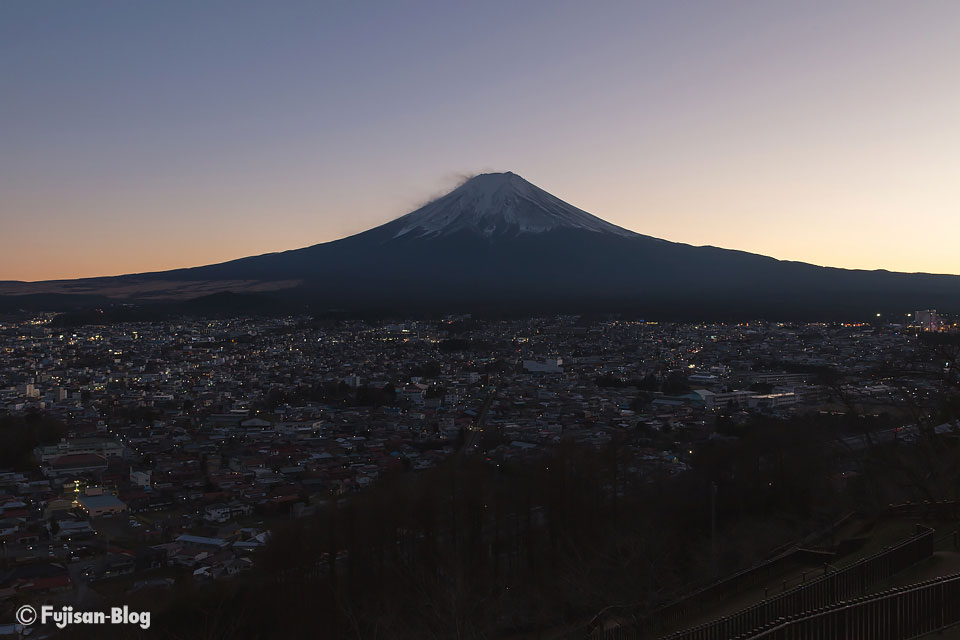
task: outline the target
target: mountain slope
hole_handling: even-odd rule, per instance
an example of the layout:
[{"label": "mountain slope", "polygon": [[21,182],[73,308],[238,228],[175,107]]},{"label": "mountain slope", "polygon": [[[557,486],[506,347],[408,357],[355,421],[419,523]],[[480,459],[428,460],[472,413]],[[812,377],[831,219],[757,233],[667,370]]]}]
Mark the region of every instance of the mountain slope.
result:
[{"label": "mountain slope", "polygon": [[649,237],[618,227],[566,203],[511,173],[478,175],[446,195],[403,217],[354,236],[297,250],[252,257],[204,267],[118,277],[0,286],[0,294],[67,293],[145,300],[180,299],[226,291],[267,293],[307,303],[313,308],[401,308],[408,309],[491,308],[541,310],[631,309],[660,317],[846,317],[890,309],[901,311],[931,307],[950,309],[960,297],[960,277],[835,269],[711,247],[695,247]]},{"label": "mountain slope", "polygon": [[464,232],[490,237],[512,236],[563,229],[580,230],[629,237],[638,235],[574,207],[510,172],[499,174],[483,174],[476,176],[453,191],[398,219],[388,225],[391,230],[396,229],[394,238],[409,237],[423,238],[448,236]]}]

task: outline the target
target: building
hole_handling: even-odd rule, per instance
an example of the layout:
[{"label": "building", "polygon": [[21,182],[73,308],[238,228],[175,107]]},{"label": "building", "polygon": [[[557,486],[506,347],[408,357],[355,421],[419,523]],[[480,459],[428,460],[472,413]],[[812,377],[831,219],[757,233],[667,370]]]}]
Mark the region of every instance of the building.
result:
[{"label": "building", "polygon": [[231,514],[231,510],[228,505],[221,503],[215,503],[205,507],[205,511],[203,517],[206,521],[210,522],[223,523],[229,521]]},{"label": "building", "polygon": [[749,399],[754,393],[750,391],[737,391],[718,393],[714,393],[707,390],[700,389],[693,392],[703,398],[704,407],[708,410],[728,410],[732,408],[737,408],[741,409],[746,407]]},{"label": "building", "polygon": [[184,534],[177,537],[175,541],[182,544],[185,547],[191,547],[209,551],[216,551],[228,547],[230,543],[224,539],[218,538],[213,538]]},{"label": "building", "polygon": [[942,325],[937,311],[932,309],[915,311],[915,324],[925,331],[938,331]]},{"label": "building", "polygon": [[526,371],[532,373],[562,373],[563,360],[559,358],[553,359],[545,359],[541,361],[533,360],[523,360],[523,366]]},{"label": "building", "polygon": [[800,373],[776,372],[754,372],[749,375],[749,379],[754,383],[760,384],[783,385],[797,385],[804,384],[808,374]]},{"label": "building", "polygon": [[114,440],[101,438],[77,438],[75,439],[64,439],[55,445],[38,447],[35,451],[37,457],[41,464],[65,455],[73,455],[90,454],[100,456],[108,460],[123,457],[123,446]]},{"label": "building", "polygon": [[792,393],[780,393],[756,395],[749,398],[748,402],[750,409],[761,410],[772,410],[781,409],[797,405],[797,396]]},{"label": "building", "polygon": [[82,509],[91,517],[96,517],[113,514],[121,513],[127,510],[127,505],[114,495],[110,494],[102,494],[100,495],[82,495],[78,498],[78,502]]},{"label": "building", "polygon": [[130,482],[135,485],[142,488],[150,488],[152,483],[152,470],[140,471],[135,471],[132,466],[130,469]]},{"label": "building", "polygon": [[708,374],[699,373],[688,376],[687,381],[692,385],[714,385],[719,383],[719,379],[716,375]]},{"label": "building", "polygon": [[42,466],[41,470],[46,476],[56,480],[73,479],[83,476],[99,477],[108,467],[108,462],[103,456],[92,454],[66,454],[50,460]]}]

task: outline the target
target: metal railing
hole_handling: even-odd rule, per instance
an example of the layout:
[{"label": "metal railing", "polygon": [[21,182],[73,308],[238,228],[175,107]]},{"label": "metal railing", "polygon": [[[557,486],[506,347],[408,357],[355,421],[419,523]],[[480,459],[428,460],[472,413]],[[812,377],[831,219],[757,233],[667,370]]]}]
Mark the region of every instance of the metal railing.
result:
[{"label": "metal railing", "polygon": [[937,631],[960,622],[960,573],[836,604],[823,610],[801,614],[789,619],[781,619],[760,629],[738,636],[733,640],[846,640],[850,638],[868,638],[872,640],[902,640]]},{"label": "metal railing", "polygon": [[664,636],[663,640],[726,640],[739,637],[781,619],[824,608],[839,602],[865,595],[868,589],[921,560],[933,555],[934,529],[918,526],[916,535],[890,548],[884,550],[837,571],[822,576],[741,610],[731,615],[689,629]]}]

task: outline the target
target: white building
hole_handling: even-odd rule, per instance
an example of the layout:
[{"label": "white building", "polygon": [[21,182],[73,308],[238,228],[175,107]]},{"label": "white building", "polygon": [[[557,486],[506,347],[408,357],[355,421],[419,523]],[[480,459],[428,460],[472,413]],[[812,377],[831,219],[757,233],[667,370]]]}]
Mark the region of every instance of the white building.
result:
[{"label": "white building", "polygon": [[41,464],[65,455],[86,454],[98,455],[108,460],[115,458],[122,458],[124,448],[119,442],[110,439],[96,438],[79,438],[75,439],[63,439],[56,445],[38,447],[35,452]]},{"label": "white building", "polygon": [[541,361],[533,360],[523,360],[523,366],[526,371],[533,373],[562,373],[562,368],[563,360],[559,358],[554,359],[545,359]]},{"label": "white building", "polygon": [[748,404],[751,409],[765,410],[780,409],[797,405],[797,396],[793,393],[776,393],[772,394],[755,395],[749,398]]},{"label": "white building", "polygon": [[925,331],[936,331],[940,329],[940,319],[936,310],[929,309],[927,310],[919,310],[915,312],[915,324]]},{"label": "white building", "polygon": [[755,394],[750,391],[734,391],[730,392],[716,393],[703,389],[694,390],[694,392],[702,397],[704,402],[704,407],[709,410],[727,410],[734,406],[745,408],[748,404],[749,398]]},{"label": "white building", "polygon": [[135,471],[131,466],[130,471],[130,481],[137,486],[144,488],[148,488],[151,486],[152,474],[152,470],[140,471]]}]

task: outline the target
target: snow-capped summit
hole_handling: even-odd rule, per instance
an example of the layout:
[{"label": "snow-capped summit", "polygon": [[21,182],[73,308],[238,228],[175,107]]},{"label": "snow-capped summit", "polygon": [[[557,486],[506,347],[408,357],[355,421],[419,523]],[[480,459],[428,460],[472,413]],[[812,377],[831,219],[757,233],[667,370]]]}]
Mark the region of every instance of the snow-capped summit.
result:
[{"label": "snow-capped summit", "polygon": [[629,237],[639,235],[602,220],[559,199],[511,172],[477,175],[449,193],[394,221],[391,226],[397,229],[393,237],[417,238],[438,237],[464,232],[490,237],[537,233],[560,229],[573,229]]}]

